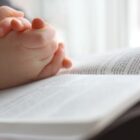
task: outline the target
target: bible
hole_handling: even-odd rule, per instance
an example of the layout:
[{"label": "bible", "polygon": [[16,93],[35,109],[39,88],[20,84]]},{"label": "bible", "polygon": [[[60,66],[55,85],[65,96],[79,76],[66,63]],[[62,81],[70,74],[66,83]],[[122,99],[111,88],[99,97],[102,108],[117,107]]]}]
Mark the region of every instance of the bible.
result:
[{"label": "bible", "polygon": [[0,139],[5,140],[69,140],[78,140],[101,139],[102,136],[109,134],[113,130],[117,129],[119,125],[124,124],[139,113],[134,109],[135,105],[139,105],[140,95],[140,75],[139,77],[140,69],[140,48],[135,49],[130,49],[102,55],[95,55],[88,58],[77,60],[73,68],[69,70],[64,70],[57,74],[56,76],[20,86],[0,91]]}]

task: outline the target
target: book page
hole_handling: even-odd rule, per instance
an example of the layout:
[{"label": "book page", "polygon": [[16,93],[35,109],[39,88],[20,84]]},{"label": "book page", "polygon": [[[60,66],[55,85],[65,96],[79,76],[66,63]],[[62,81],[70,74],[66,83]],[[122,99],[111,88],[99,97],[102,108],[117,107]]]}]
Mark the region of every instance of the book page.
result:
[{"label": "book page", "polygon": [[67,70],[62,72],[63,73],[80,74],[140,74],[140,48],[137,48],[133,49],[129,49],[121,50],[116,52],[112,52],[104,54],[96,55],[96,54],[92,56],[82,57],[78,59],[75,59],[78,61],[71,70]]},{"label": "book page", "polygon": [[112,119],[116,117],[121,113],[132,105],[140,99],[140,89],[139,85],[140,81],[140,76],[111,76],[107,75],[105,76],[97,75],[99,76],[79,75],[60,75],[45,80],[39,81],[19,87],[6,90],[0,91],[0,134],[14,134],[40,136],[71,136],[80,137],[83,135],[94,129],[93,134],[108,124]]}]

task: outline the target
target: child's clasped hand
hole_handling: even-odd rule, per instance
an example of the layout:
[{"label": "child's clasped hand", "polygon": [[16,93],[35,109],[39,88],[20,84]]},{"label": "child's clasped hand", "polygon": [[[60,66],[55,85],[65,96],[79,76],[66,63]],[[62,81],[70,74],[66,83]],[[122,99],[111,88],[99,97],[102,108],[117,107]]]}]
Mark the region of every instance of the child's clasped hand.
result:
[{"label": "child's clasped hand", "polygon": [[62,68],[67,68],[71,67],[72,64],[70,59],[68,59],[65,55],[64,48],[64,44],[58,40],[57,40],[56,36],[56,32],[54,28],[50,25],[44,22],[42,19],[38,18],[33,19],[32,23],[25,18],[23,12],[15,10],[9,7],[5,6],[1,6],[0,9],[0,89],[8,88],[11,87],[19,85],[36,80],[49,77],[54,75]]}]

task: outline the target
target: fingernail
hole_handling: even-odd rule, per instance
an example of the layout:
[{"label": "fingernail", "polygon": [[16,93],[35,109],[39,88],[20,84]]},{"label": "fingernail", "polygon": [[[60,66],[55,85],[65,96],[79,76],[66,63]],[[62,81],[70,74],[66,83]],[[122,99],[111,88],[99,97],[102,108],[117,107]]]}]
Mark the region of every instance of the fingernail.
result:
[{"label": "fingernail", "polygon": [[0,26],[0,37],[3,37],[4,33],[3,27],[2,29]]}]

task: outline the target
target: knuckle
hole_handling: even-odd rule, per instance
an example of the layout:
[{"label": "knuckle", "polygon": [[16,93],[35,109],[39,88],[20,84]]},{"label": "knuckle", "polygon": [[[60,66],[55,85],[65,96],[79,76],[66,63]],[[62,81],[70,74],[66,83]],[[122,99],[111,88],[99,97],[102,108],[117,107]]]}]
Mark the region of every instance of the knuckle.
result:
[{"label": "knuckle", "polygon": [[37,34],[36,35],[35,37],[38,42],[43,45],[46,41],[46,36],[43,35],[45,34],[39,34],[41,33]]},{"label": "knuckle", "polygon": [[11,11],[8,9],[11,9],[7,6],[0,6],[0,13],[3,14],[8,13],[9,12],[10,15],[10,12],[8,11]]},{"label": "knuckle", "polygon": [[0,19],[6,18],[4,17],[7,16],[5,17],[9,16],[8,17],[11,16],[12,16],[12,11],[10,7],[6,6],[0,6],[0,11],[1,15],[0,13]]},{"label": "knuckle", "polygon": [[35,35],[36,40],[42,44],[43,45],[48,44],[56,48],[57,44],[56,37],[56,32],[54,28],[52,27],[47,27],[47,29],[42,31],[43,30],[40,30],[36,31],[34,35]]},{"label": "knuckle", "polygon": [[3,10],[8,9],[8,6],[0,6],[0,10]]}]

